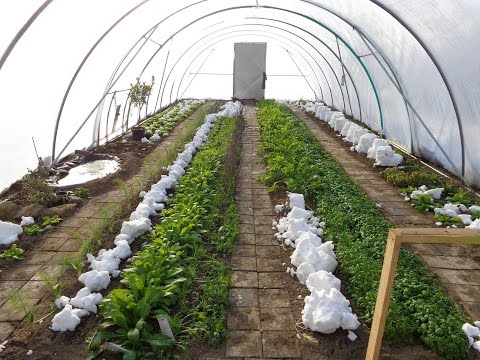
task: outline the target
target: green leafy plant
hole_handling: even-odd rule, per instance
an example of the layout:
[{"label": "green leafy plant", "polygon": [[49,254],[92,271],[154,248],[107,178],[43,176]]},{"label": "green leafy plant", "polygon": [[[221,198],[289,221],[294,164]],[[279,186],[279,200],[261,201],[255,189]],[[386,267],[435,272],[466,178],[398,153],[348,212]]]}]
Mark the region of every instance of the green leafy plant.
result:
[{"label": "green leafy plant", "polygon": [[[307,195],[307,200],[315,206],[316,214],[326,222],[323,240],[331,240],[335,243],[339,269],[346,280],[346,291],[356,311],[363,313],[363,319],[369,325],[372,320],[387,238],[390,226],[374,203],[345,172],[342,167],[317,141],[302,122],[287,108],[272,101],[260,101],[258,114],[263,152],[267,163],[267,184],[283,181],[289,191],[301,192]],[[392,342],[407,343],[419,339],[443,358],[450,359],[468,359],[468,342],[461,329],[463,323],[469,321],[468,317],[453,303],[438,284],[433,274],[411,252],[401,249],[385,332],[385,338]],[[416,186],[430,176],[418,173],[409,177],[407,186]],[[399,172],[391,170],[386,172],[395,178]]]},{"label": "green leafy plant", "polygon": [[24,233],[28,235],[38,235],[42,233],[46,230],[57,224],[62,221],[62,217],[61,219],[58,215],[54,215],[56,216],[48,217],[49,216],[43,217],[43,221],[41,225],[35,224],[31,226],[27,227],[24,228]]},{"label": "green leafy plant", "polygon": [[[156,225],[148,237],[148,243],[134,258],[131,266],[122,273],[124,288],[113,290],[100,305],[101,313],[104,318],[99,331],[91,343],[90,352],[92,356],[99,356],[105,348],[102,344],[115,341],[115,346],[131,359],[153,356],[157,358],[170,358],[175,345],[181,346],[183,337],[197,337],[212,340],[211,344],[216,344],[226,338],[225,322],[230,272],[214,257],[231,251],[231,238],[225,238],[226,247],[218,245],[212,235],[219,226],[235,218],[233,187],[225,184],[229,178],[226,173],[226,160],[233,133],[239,126],[235,119],[219,118],[207,141],[197,154],[185,174],[177,185],[175,195],[168,201],[169,208],[162,212],[163,220]],[[176,342],[163,335],[153,325],[159,315],[168,320],[175,334]],[[230,230],[225,231],[227,237],[235,236],[236,232],[233,225]],[[171,314],[175,308],[176,314]]]},{"label": "green leafy plant", "polygon": [[17,248],[16,244],[12,244],[10,248],[4,251],[0,254],[0,258],[2,258],[8,261],[19,260],[23,259],[24,250],[20,248]]},{"label": "green leafy plant", "polygon": [[460,188],[455,192],[456,193],[452,196],[447,197],[447,201],[452,203],[455,204],[463,204],[466,206],[470,206],[472,205],[474,201],[472,196],[466,192],[464,188]]},{"label": "green leafy plant", "polygon": [[43,228],[36,224],[33,225],[28,227],[25,227],[23,232],[28,235],[32,235],[30,236],[41,234],[44,230]]},{"label": "green leafy plant", "polygon": [[44,228],[55,225],[61,222],[63,219],[58,216],[59,215],[55,215],[51,217],[50,217],[47,216],[43,217],[43,221],[41,226]]},{"label": "green leafy plant", "polygon": [[435,220],[438,222],[440,222],[445,225],[458,225],[462,226],[464,225],[463,222],[459,217],[455,216],[441,215],[437,214],[436,216],[435,214]]},{"label": "green leafy plant", "polygon": [[85,199],[89,198],[91,194],[91,192],[88,188],[78,187],[73,190],[73,194],[78,197]]},{"label": "green leafy plant", "polygon": [[425,213],[434,209],[435,208],[440,206],[439,204],[435,203],[435,201],[432,196],[424,194],[419,194],[416,198],[412,199],[412,203],[414,208],[420,212]]}]

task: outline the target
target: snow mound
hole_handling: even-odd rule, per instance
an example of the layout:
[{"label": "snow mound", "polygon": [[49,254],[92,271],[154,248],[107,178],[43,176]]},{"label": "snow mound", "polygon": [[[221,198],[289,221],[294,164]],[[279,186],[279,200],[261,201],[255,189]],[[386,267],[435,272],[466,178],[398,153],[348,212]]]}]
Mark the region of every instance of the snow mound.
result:
[{"label": "snow mound", "polygon": [[[71,306],[74,306],[80,309],[83,309],[96,314],[97,312],[97,307],[96,305],[100,303],[102,299],[102,295],[99,293],[92,293],[86,286],[78,291],[75,297],[71,298],[70,302]],[[65,307],[69,306],[68,303]]]},{"label": "snow mound", "polygon": [[311,289],[330,291],[330,289],[335,288],[340,291],[341,281],[337,278],[333,274],[326,271],[320,270],[309,275],[306,281],[307,288],[311,291],[313,290]]},{"label": "snow mound", "polygon": [[376,153],[375,162],[374,166],[384,166],[393,167],[397,166],[401,164],[403,160],[403,157],[399,154],[394,151],[390,146],[381,146],[377,148]]},{"label": "snow mound", "polygon": [[296,207],[301,209],[305,209],[305,202],[304,197],[302,194],[292,193],[288,193],[289,203],[289,204],[291,208]]},{"label": "snow mound", "polygon": [[61,312],[57,313],[52,320],[52,324],[51,328],[53,331],[57,331],[64,332],[68,330],[70,331],[74,331],[76,327],[81,321],[79,317],[75,314],[71,305],[67,303],[64,308]]},{"label": "snow mound", "polygon": [[355,150],[360,153],[367,153],[368,151],[372,146],[376,138],[378,137],[374,134],[370,133],[366,133],[361,136],[358,142],[358,145],[356,145]]},{"label": "snow mound", "polygon": [[313,288],[310,295],[305,297],[305,306],[303,312],[302,319],[303,323],[308,329],[326,334],[330,334],[334,332],[340,327],[346,330],[356,330],[360,324],[356,316],[352,312],[349,302],[340,291],[335,288],[330,289],[330,291],[321,290],[317,290]]},{"label": "snow mound", "polygon": [[350,121],[349,122],[348,120],[342,129],[340,133],[340,134],[342,137],[346,137],[351,126],[355,124],[354,123]]},{"label": "snow mound", "polygon": [[480,230],[480,219],[477,219],[473,221],[470,225],[466,226],[466,228],[476,230]]},{"label": "snow mound", "polygon": [[20,225],[21,226],[29,226],[34,224],[35,222],[34,218],[30,216],[28,217],[22,216],[21,219],[22,219]]},{"label": "snow mound", "polygon": [[22,226],[8,222],[0,221],[0,244],[4,245],[8,245],[14,242],[18,239],[18,237],[23,231],[23,230]]},{"label": "snow mound", "polygon": [[133,237],[131,238],[136,238],[152,230],[151,225],[141,219],[137,219],[137,220],[128,221],[124,221],[122,225],[121,232],[121,234],[123,234]]},{"label": "snow mound", "polygon": [[111,281],[110,278],[109,272],[104,270],[100,271],[96,270],[92,270],[87,272],[80,275],[78,279],[81,282],[91,291],[99,291],[107,288]]},{"label": "snow mound", "polygon": [[376,157],[376,152],[378,147],[387,146],[389,145],[389,142],[387,140],[378,138],[374,140],[373,144],[370,148],[367,153],[367,157],[373,159],[377,158]]},{"label": "snow mound", "polygon": [[335,121],[333,129],[337,132],[340,132],[348,121],[348,120],[343,117],[339,118],[338,117]]},{"label": "snow mound", "polygon": [[433,188],[435,189],[431,189],[424,192],[425,195],[429,195],[432,196],[433,199],[438,200],[440,199],[444,190],[444,188]]},{"label": "snow mound", "polygon": [[361,137],[369,133],[367,129],[363,128],[359,128],[353,132],[353,138],[352,142],[354,146],[358,145]]},{"label": "snow mound", "polygon": [[480,212],[480,206],[474,205],[473,205],[469,207],[468,210],[469,213],[472,214]]},{"label": "snow mound", "polygon": [[160,135],[159,135],[156,133],[154,134],[150,137],[151,142],[152,141],[159,141],[161,139]]}]

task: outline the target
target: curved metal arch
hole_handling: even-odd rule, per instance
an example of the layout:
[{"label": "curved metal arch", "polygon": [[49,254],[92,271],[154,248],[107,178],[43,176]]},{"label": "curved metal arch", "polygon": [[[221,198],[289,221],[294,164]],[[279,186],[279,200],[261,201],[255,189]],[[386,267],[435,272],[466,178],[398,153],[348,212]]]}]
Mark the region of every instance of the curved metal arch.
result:
[{"label": "curved metal arch", "polygon": [[54,1],[52,0],[46,0],[30,17],[18,32],[9,44],[0,59],[0,71],[12,51],[18,42],[41,13]]},{"label": "curved metal arch", "polygon": [[[176,32],[172,37],[193,24],[203,19],[226,11],[243,9],[254,8],[262,8],[278,10],[297,15],[317,24],[328,31],[342,42],[349,50],[360,64],[367,76],[371,85],[375,95],[380,116],[380,128],[383,133],[383,113],[378,93],[373,79],[364,63],[352,47],[345,40],[329,27],[317,20],[309,16],[287,9],[273,6],[261,5],[254,6],[252,5],[248,5],[244,6],[240,6],[221,9],[199,17]],[[159,48],[146,64],[142,72],[146,69],[152,60],[160,50]],[[345,65],[345,69],[348,71]]]},{"label": "curved metal arch", "polygon": [[[166,85],[174,69],[181,59],[196,43],[195,43],[184,52],[177,60],[173,66],[170,70],[168,75],[165,81],[165,84]],[[165,87],[165,86],[161,90],[160,102],[160,106],[161,106],[163,98]],[[316,61],[308,52],[297,44],[296,45],[298,46],[304,51],[308,54],[309,54],[319,67],[320,68],[319,64]],[[159,53],[155,52],[149,60],[148,63],[150,63],[154,57]],[[319,82],[318,77],[316,77],[320,88],[323,95],[323,90]],[[311,67],[309,63],[306,60],[307,64]],[[281,36],[282,38],[287,39],[286,37]],[[311,68],[313,73],[315,74],[315,73],[312,68]],[[328,85],[328,81],[327,79],[327,83]],[[216,30],[214,33],[217,32]],[[222,30],[217,30],[220,31]],[[219,35],[222,36],[224,35]]]},{"label": "curved metal arch", "polygon": [[[261,26],[273,28],[286,32],[302,40],[315,50],[325,61],[331,69],[334,75],[341,90],[340,82],[328,60],[318,51],[318,49],[305,39],[298,35],[292,32],[282,28],[266,24],[252,23],[241,23],[243,24],[238,24],[230,26],[224,27],[208,34],[197,40],[191,47],[186,50],[188,50],[195,45],[205,38],[217,32],[230,28],[242,26]],[[333,94],[331,86],[328,78],[322,68],[315,59],[314,60],[322,73],[326,81],[329,90],[332,106],[333,104]],[[345,108],[345,102],[342,90],[341,92],[344,106]],[[178,99],[178,92],[177,97]]]},{"label": "curved metal arch", "polygon": [[[264,8],[277,10],[295,14],[311,21],[324,28],[340,39],[354,55],[361,64],[369,79],[376,97],[379,110],[381,123],[383,123],[383,114],[377,91],[374,83],[367,69],[352,47],[342,38],[332,30],[317,20],[303,14],[290,10],[273,6],[255,5],[244,5],[235,7],[225,8],[200,17],[181,28],[169,37],[166,41],[168,41],[186,28],[199,21],[209,16],[227,11],[233,10],[257,8]],[[119,77],[107,86],[107,90],[104,94],[101,99],[80,126],[73,136],[67,143],[55,160],[58,161],[58,159],[81,129],[88,120],[91,115],[103,102],[106,95],[112,88],[119,78]]]},{"label": "curved metal arch", "polygon": [[[332,67],[328,62],[323,56],[310,42],[294,33],[282,28],[270,25],[265,24],[253,23],[241,23],[243,24],[238,24],[221,28],[211,33],[206,35],[197,41],[190,47],[184,52],[177,62],[185,55],[187,51],[189,51],[192,47],[205,38],[214,33],[227,29],[242,26],[258,26],[274,28],[288,33],[297,37],[302,40],[311,47],[321,56],[322,56],[329,66]],[[327,77],[325,73],[320,65],[313,56],[312,56],[302,47],[301,47],[313,60],[317,65],[322,73],[326,81],[329,90],[333,105],[333,95],[331,87]],[[288,38],[282,36],[282,38],[292,41]],[[339,87],[340,86],[340,82],[336,76]],[[272,33],[276,35],[280,34]],[[298,46],[298,44],[294,44]],[[334,76],[336,75],[334,72]],[[345,107],[345,100],[344,105]],[[178,92],[177,95],[178,98]]]},{"label": "curved metal arch", "polygon": [[[468,184],[464,178],[465,174],[465,164],[466,158],[465,151],[463,126],[457,104],[451,87],[442,68],[429,48],[412,28],[400,17],[389,8],[377,0],[372,0],[371,2],[387,13],[400,23],[401,26],[411,34],[424,50],[431,60],[439,73],[445,85],[454,109],[459,130],[462,150],[462,169],[460,174],[456,167],[447,155],[436,139],[423,122],[413,106],[409,102],[406,97],[405,93],[399,79],[398,75],[378,44],[359,26],[353,23],[334,10],[324,5],[315,2],[311,0],[298,0],[323,10],[335,16],[351,26],[359,33],[361,38],[367,39],[383,60],[391,72],[396,82],[405,104],[410,125],[411,127],[411,119],[409,109],[410,107],[415,115],[420,121],[450,163],[464,183]],[[411,137],[413,136],[411,130]]]},{"label": "curved metal arch", "polygon": [[[361,104],[358,92],[358,90],[349,70],[345,65],[343,61],[336,53],[333,49],[320,38],[314,34],[300,27],[285,21],[275,19],[259,17],[251,17],[253,18],[266,20],[283,23],[298,29],[308,34],[314,38],[326,47],[337,59],[345,69],[350,80],[351,81],[355,91],[358,105],[359,107],[359,120],[362,120],[362,115]],[[331,66],[330,66],[336,77],[343,95],[343,91],[337,77],[335,72]],[[330,65],[326,58],[321,53],[317,51],[325,60]],[[352,110],[352,116],[354,115]]]},{"label": "curved metal arch", "polygon": [[54,131],[54,141],[52,147],[52,160],[55,159],[55,155],[56,139],[58,134],[58,130],[60,119],[62,115],[65,104],[72,87],[78,75],[86,62],[95,49],[106,36],[126,17],[148,1],[149,0],[145,0],[134,7],[128,12],[118,19],[115,23],[110,26],[94,44],[90,49],[81,62],[74,73],[65,92],[59,109],[57,115]]},{"label": "curved metal arch", "polygon": [[[255,36],[262,37],[276,41],[282,44],[286,45],[284,42],[279,40],[274,37],[263,35],[263,33],[266,33],[281,37],[282,39],[286,39],[293,42],[293,41],[287,38],[275,33],[269,32],[259,32],[259,30],[252,30],[246,29],[244,30],[232,31],[224,34],[218,35],[220,36],[231,35],[229,34],[240,32],[253,32]],[[203,44],[207,46],[190,62],[190,63],[184,72],[181,78],[179,85],[179,89],[188,70],[193,64],[196,59],[204,52],[216,44],[234,37],[245,36],[245,35],[236,35],[228,37],[215,42],[209,45]],[[300,54],[298,54],[309,66],[313,73],[314,72],[313,68],[304,56]],[[319,81],[318,84],[322,94],[323,99],[323,90]],[[306,50],[301,47],[302,46],[297,45],[301,50],[309,54]],[[312,88],[312,90],[315,94],[318,101],[318,96]],[[281,46],[282,49],[286,50],[286,47]],[[177,101],[178,99],[178,91],[177,93]]]},{"label": "curved metal arch", "polygon": [[440,75],[445,85],[450,97],[454,110],[457,120],[460,135],[460,139],[462,151],[462,167],[461,174],[463,178],[465,175],[465,171],[466,151],[464,141],[464,133],[463,126],[459,109],[451,86],[440,64],[437,60],[430,49],[426,44],[412,28],[399,16],[392,10],[377,0],[371,0],[372,3],[376,5],[381,9],[386,12],[391,16],[399,23],[411,34],[424,50],[427,54],[433,63]]},{"label": "curved metal arch", "polygon": [[[52,148],[52,162],[55,158],[56,139],[58,132],[58,128],[65,104],[71,89],[78,75],[86,62],[93,52],[97,47],[110,32],[120,23],[127,17],[149,1],[150,0],[144,0],[133,7],[114,22],[97,40],[89,50],[80,63],[70,81],[61,103],[57,116],[57,119],[55,124],[54,137]],[[209,0],[202,0],[195,3],[191,4],[172,13],[163,19],[157,24],[151,28],[146,32],[142,38],[155,29],[164,22],[170,18],[183,11],[191,7]],[[141,40],[140,38],[135,45],[127,52],[130,53],[133,49]],[[119,65],[115,72],[118,71]]]}]

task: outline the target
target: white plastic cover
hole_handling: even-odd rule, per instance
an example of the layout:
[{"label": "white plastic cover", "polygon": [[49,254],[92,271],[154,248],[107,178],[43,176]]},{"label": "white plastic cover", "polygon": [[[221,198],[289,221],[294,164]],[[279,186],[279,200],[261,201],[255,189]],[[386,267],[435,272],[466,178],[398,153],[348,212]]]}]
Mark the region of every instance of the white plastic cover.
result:
[{"label": "white plastic cover", "polygon": [[[480,186],[480,122],[476,119],[480,109],[478,90],[479,69],[475,55],[480,44],[480,7],[471,0],[230,0],[179,0],[175,1],[145,0],[86,0],[79,2],[32,0],[19,1],[5,0],[0,4],[0,107],[2,119],[0,127],[0,191],[37,164],[31,139],[33,135],[40,156],[53,155],[57,160],[72,151],[102,143],[136,123],[139,111],[130,105],[127,97],[129,85],[138,77],[147,82],[155,75],[155,85],[147,107],[141,112],[152,113],[180,98],[189,96],[230,98],[233,78],[233,43],[238,42],[266,42],[277,55],[271,61],[277,69],[267,81],[266,96],[286,95],[282,89],[301,88],[296,94],[307,94],[359,120],[409,151],[462,174],[469,183]],[[273,69],[267,56],[267,70]]]}]

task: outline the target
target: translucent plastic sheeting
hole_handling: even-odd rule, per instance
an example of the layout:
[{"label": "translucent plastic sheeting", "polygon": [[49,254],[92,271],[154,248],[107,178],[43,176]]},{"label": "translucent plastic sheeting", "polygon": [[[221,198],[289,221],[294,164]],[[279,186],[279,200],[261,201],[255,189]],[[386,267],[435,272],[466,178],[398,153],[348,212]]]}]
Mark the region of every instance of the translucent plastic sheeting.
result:
[{"label": "translucent plastic sheeting", "polygon": [[[59,1],[22,1],[4,0],[0,6],[0,55],[9,54],[0,71],[0,96],[2,100],[0,132],[4,137],[0,143],[0,190],[24,174],[27,168],[36,167],[36,158],[30,138],[34,136],[40,156],[54,155],[57,159],[76,149],[87,148],[119,134],[138,120],[138,111],[129,105],[126,91],[137,76],[147,82],[155,75],[155,85],[145,113],[152,113],[182,96],[209,94],[224,98],[231,97],[230,81],[219,75],[190,75],[201,67],[208,70],[209,62],[223,57],[233,68],[232,55],[233,43],[251,39],[272,43],[281,55],[275,58],[278,66],[297,75],[301,71],[306,77],[279,77],[267,82],[267,97],[270,92],[268,85],[303,88],[297,93],[322,93],[326,103],[353,116],[405,148],[462,175],[472,184],[480,185],[480,144],[477,140],[480,129],[476,116],[480,107],[477,93],[479,70],[473,55],[478,47],[480,7],[470,0],[343,0],[232,0],[164,1],[156,0],[92,1],[73,2]],[[23,26],[42,5],[46,6],[28,28]],[[232,33],[234,24],[249,31]],[[22,27],[26,30],[21,37],[17,36]],[[57,135],[53,152],[55,128]]]}]

